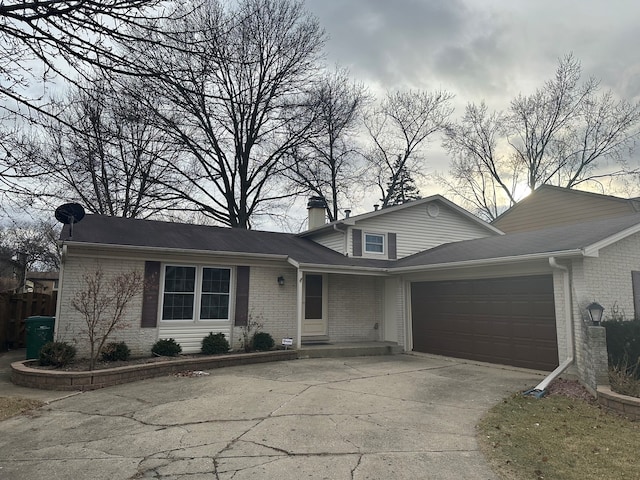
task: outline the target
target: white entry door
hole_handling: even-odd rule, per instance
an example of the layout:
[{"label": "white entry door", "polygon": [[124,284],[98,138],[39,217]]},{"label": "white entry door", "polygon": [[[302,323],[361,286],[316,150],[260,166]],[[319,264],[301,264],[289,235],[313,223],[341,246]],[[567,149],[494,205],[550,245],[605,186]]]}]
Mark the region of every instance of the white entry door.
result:
[{"label": "white entry door", "polygon": [[327,282],[326,275],[320,274],[305,274],[304,279],[304,301],[303,308],[304,314],[302,326],[302,336],[325,336],[328,334],[327,321]]}]

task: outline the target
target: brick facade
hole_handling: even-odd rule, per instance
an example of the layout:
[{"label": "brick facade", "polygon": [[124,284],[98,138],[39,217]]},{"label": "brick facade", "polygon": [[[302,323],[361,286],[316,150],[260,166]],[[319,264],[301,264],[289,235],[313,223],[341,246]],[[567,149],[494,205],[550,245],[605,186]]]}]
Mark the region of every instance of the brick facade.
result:
[{"label": "brick facade", "polygon": [[[81,314],[73,308],[72,303],[75,294],[85,288],[83,276],[92,274],[99,268],[103,270],[105,284],[113,277],[122,273],[136,271],[143,273],[144,269],[144,261],[129,259],[97,259],[82,257],[66,257],[64,267],[64,282],[59,292],[58,309],[59,314],[56,320],[56,340],[70,342],[76,347],[78,357],[89,357],[90,347],[86,332],[87,328],[86,323]],[[131,350],[132,355],[139,356],[150,354],[151,347],[157,339],[157,330],[152,328],[141,329],[140,324],[142,305],[142,294],[131,300],[125,312],[124,328],[117,330],[110,335],[108,341],[124,341]]]}]

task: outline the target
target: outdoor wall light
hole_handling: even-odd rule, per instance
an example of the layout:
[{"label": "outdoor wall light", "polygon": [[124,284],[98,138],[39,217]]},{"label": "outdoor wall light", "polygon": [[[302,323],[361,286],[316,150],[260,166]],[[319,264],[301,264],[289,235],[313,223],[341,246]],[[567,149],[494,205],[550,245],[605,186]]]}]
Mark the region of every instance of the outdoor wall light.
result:
[{"label": "outdoor wall light", "polygon": [[285,282],[285,278],[282,276],[278,276],[277,281],[278,285],[283,286],[284,286]]},{"label": "outdoor wall light", "polygon": [[586,307],[589,314],[591,320],[594,325],[600,325],[604,309],[598,302],[593,302]]}]

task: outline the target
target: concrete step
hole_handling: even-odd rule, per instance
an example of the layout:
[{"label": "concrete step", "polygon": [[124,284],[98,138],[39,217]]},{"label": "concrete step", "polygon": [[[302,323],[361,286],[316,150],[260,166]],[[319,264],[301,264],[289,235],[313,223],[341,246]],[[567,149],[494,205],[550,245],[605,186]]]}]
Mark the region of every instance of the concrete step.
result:
[{"label": "concrete step", "polygon": [[363,342],[361,343],[337,343],[315,344],[303,344],[301,349],[298,350],[298,358],[325,358],[344,357],[365,356],[388,355],[397,354],[402,352],[402,347],[392,342]]}]

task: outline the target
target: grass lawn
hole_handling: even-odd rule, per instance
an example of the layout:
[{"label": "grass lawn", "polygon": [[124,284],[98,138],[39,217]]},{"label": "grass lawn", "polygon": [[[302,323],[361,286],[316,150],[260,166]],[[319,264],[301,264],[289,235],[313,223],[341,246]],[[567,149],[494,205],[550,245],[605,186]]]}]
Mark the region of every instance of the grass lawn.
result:
[{"label": "grass lawn", "polygon": [[0,421],[32,409],[37,408],[43,405],[43,402],[21,398],[11,397],[0,397]]},{"label": "grass lawn", "polygon": [[640,422],[632,422],[620,416],[604,411],[596,403],[561,395],[553,395],[538,399],[517,394],[497,405],[486,415],[478,426],[480,447],[495,471],[504,479],[512,480],[541,479],[549,480],[634,479],[640,479],[638,452],[640,446]]}]

